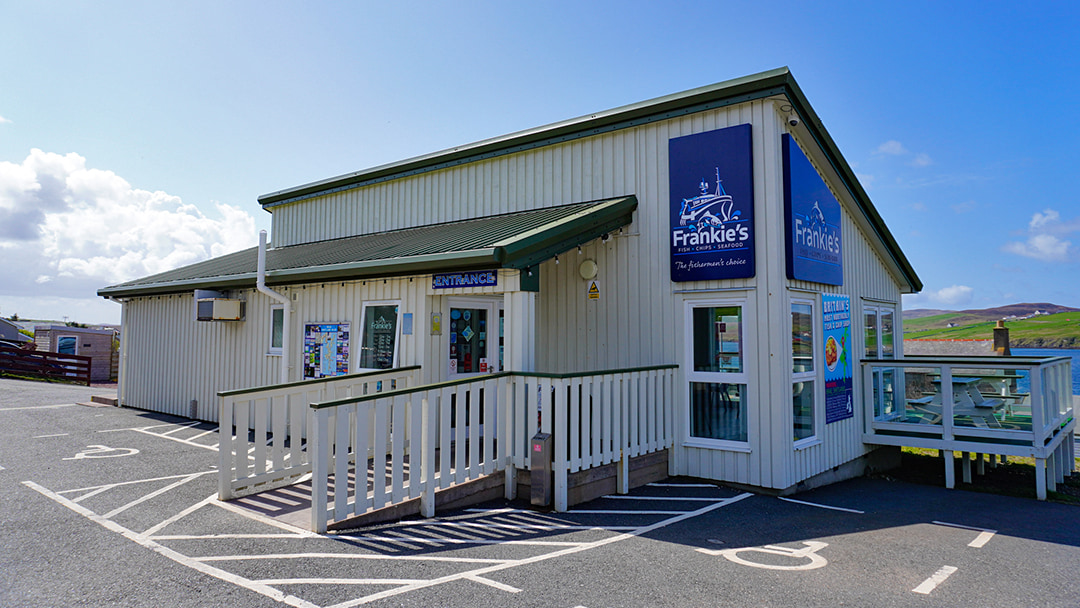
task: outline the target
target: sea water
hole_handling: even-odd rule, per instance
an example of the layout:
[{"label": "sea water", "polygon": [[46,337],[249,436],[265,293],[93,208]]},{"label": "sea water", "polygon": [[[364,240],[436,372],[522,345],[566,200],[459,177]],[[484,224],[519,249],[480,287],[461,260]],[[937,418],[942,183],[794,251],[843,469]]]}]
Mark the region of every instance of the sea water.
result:
[{"label": "sea water", "polygon": [[1072,361],[1072,393],[1075,395],[1080,395],[1080,350],[1074,349],[1031,349],[1011,348],[1011,354],[1015,356],[1034,357],[1065,356],[1070,357]]}]

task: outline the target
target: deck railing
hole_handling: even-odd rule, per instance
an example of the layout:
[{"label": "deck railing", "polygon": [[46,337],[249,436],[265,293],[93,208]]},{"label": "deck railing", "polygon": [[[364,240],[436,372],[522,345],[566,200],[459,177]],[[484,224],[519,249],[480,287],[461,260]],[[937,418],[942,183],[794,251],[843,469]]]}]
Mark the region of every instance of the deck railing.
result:
[{"label": "deck railing", "polygon": [[420,366],[411,366],[327,378],[220,392],[219,433],[219,497],[223,500],[291,484],[312,470],[305,444],[313,413],[309,406],[316,402],[393,390],[416,384]]},{"label": "deck railing", "polygon": [[[554,434],[555,510],[566,510],[568,474],[671,447],[674,435],[672,420],[674,365],[576,374],[555,374],[506,372],[423,386],[311,404],[314,414],[311,451],[312,473],[312,530],[323,533],[330,523],[419,497],[422,515],[433,516],[436,490],[504,470],[507,496],[513,497],[515,469],[530,469],[529,440],[540,430]],[[620,480],[619,489],[626,491],[626,480]]]},{"label": "deck railing", "polygon": [[[895,360],[863,360],[862,365],[866,426],[865,443],[940,449],[946,456],[946,487],[954,487],[953,451],[973,453],[1035,457],[1036,462],[1038,499],[1045,499],[1047,489],[1053,490],[1074,469],[1075,440],[1073,434],[1076,425],[1071,392],[1071,360],[1066,357],[1029,358],[1025,357],[946,357],[911,356]],[[964,481],[970,481],[970,466],[965,456]]]}]

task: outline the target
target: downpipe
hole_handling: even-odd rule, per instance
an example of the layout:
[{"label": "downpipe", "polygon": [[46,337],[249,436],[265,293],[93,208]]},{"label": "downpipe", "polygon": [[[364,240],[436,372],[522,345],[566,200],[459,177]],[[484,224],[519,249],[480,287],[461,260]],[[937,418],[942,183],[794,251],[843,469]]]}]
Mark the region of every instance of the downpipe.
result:
[{"label": "downpipe", "polygon": [[292,306],[289,298],[267,287],[265,283],[266,259],[266,244],[267,234],[265,230],[261,230],[259,234],[257,277],[256,286],[257,290],[283,305],[282,351],[281,358],[281,383],[289,383],[290,351],[290,325]]}]

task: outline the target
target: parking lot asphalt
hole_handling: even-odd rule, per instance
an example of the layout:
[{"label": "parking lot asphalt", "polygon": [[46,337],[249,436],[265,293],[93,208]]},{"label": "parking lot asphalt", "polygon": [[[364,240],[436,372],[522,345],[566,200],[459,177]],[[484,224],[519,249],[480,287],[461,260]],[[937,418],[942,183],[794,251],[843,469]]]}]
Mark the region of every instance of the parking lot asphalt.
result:
[{"label": "parking lot asphalt", "polygon": [[1076,572],[1080,571],[1080,507],[879,480],[856,479],[785,499],[688,479],[675,479],[574,507],[569,513],[540,513],[503,501],[415,520],[320,536],[248,513],[216,500],[216,428],[211,425],[129,409],[75,405],[103,391],[0,379],[0,587],[0,606],[291,606],[344,608],[351,606],[545,606],[572,608],[631,606],[1080,606]]}]

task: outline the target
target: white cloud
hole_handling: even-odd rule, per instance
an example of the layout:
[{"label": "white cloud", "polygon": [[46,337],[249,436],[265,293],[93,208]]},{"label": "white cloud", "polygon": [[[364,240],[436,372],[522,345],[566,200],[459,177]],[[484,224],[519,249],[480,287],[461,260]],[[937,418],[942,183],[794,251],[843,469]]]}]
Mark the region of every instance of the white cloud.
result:
[{"label": "white cloud", "polygon": [[901,155],[908,154],[908,150],[903,146],[901,142],[894,140],[890,140],[883,143],[878,147],[876,151],[878,154]]},{"label": "white cloud", "polygon": [[973,288],[963,285],[954,285],[937,290],[924,291],[918,294],[904,295],[904,307],[907,309],[945,306],[950,308],[962,307],[970,303],[973,299],[974,292]]},{"label": "white cloud", "polygon": [[873,175],[868,174],[856,173],[856,176],[863,188],[867,190],[870,190],[875,179]]},{"label": "white cloud", "polygon": [[977,206],[976,201],[967,201],[965,202],[959,203],[951,205],[951,209],[958,214],[966,213],[974,210]]},{"label": "white cloud", "polygon": [[7,123],[11,123],[12,121],[2,116],[0,116],[0,124]]},{"label": "white cloud", "polygon": [[929,166],[933,164],[933,162],[929,155],[925,153],[918,153],[915,157],[909,164],[915,167],[925,167]]},{"label": "white cloud", "polygon": [[1028,225],[1027,237],[1026,241],[1014,241],[1006,243],[1002,248],[1005,252],[1043,261],[1052,262],[1063,262],[1069,260],[1072,247],[1072,242],[1063,237],[1075,232],[1080,232],[1080,218],[1075,218],[1071,220],[1062,220],[1059,211],[1047,209],[1041,212],[1034,213]]},{"label": "white cloud", "polygon": [[[172,269],[254,245],[256,241],[254,217],[237,207],[216,202],[217,218],[207,216],[198,208],[164,192],[136,189],[114,172],[86,167],[86,159],[75,153],[61,155],[34,149],[22,163],[0,162],[0,295],[29,297],[94,298],[97,288]],[[19,314],[32,315],[34,311],[27,308]]]}]

